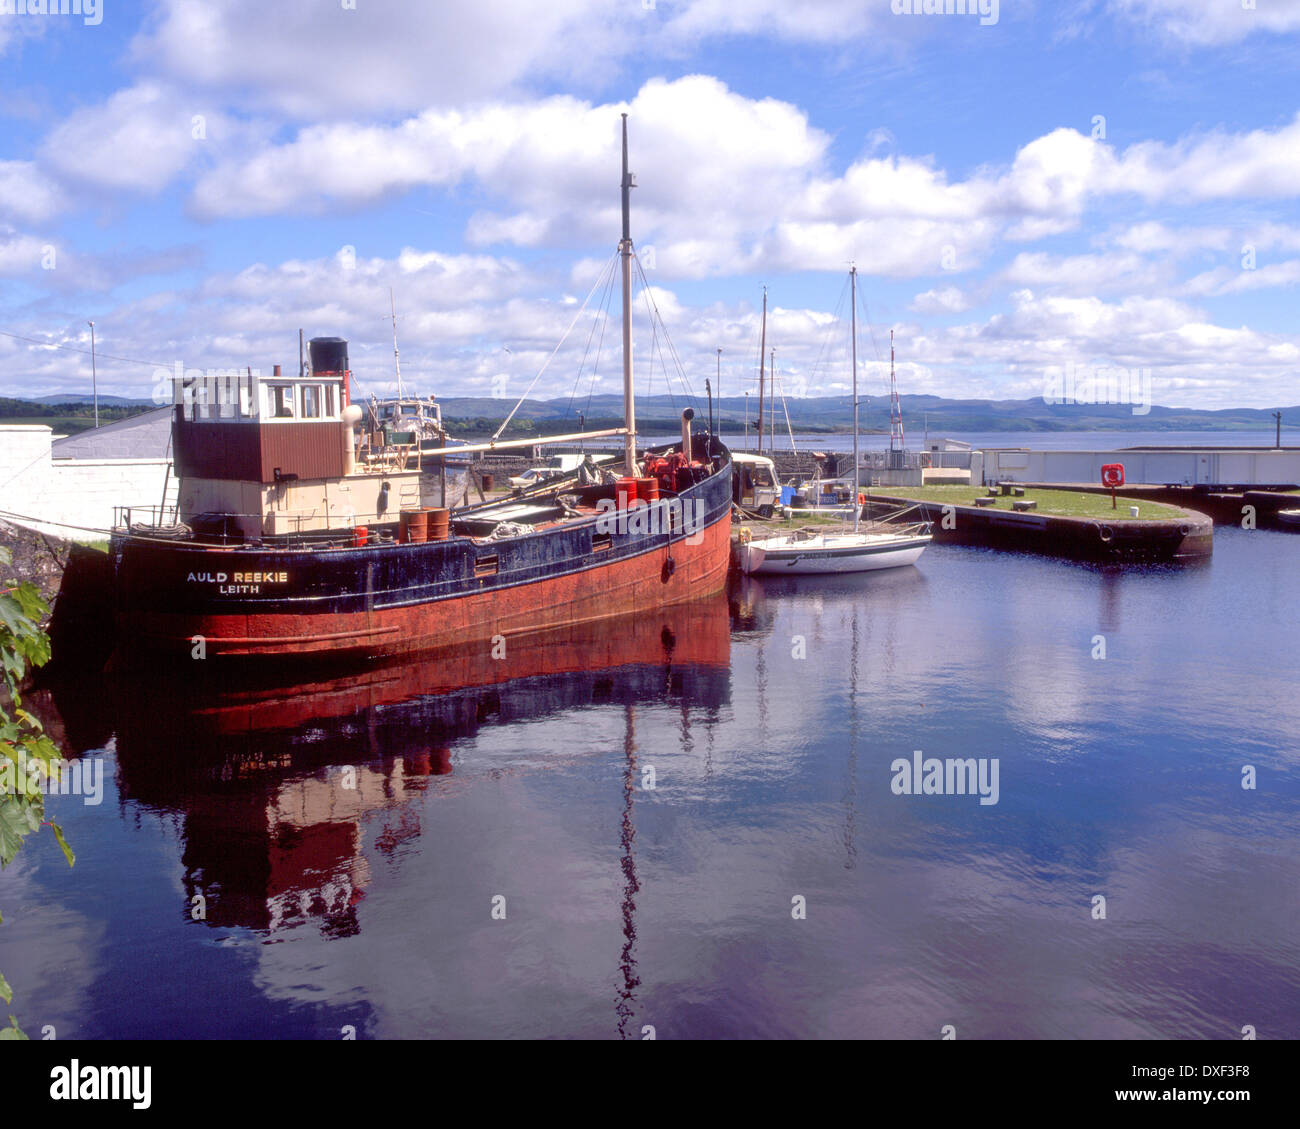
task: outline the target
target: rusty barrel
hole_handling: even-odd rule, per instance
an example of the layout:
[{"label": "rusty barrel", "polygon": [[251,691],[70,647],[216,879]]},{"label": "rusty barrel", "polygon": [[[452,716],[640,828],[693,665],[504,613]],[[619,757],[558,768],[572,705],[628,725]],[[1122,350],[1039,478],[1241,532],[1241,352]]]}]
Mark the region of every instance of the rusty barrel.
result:
[{"label": "rusty barrel", "polygon": [[625,510],[633,507],[637,501],[638,493],[637,486],[639,481],[633,477],[621,477],[616,480],[615,487],[617,509]]},{"label": "rusty barrel", "polygon": [[399,541],[406,543],[423,543],[427,541],[428,521],[428,514],[422,510],[401,511],[399,522]]},{"label": "rusty barrel", "polygon": [[449,529],[450,509],[433,507],[424,509],[427,519],[426,535],[428,541],[438,541],[447,539],[449,535]]},{"label": "rusty barrel", "polygon": [[660,487],[658,479],[654,477],[639,477],[635,480],[637,484],[637,500],[649,503],[658,500]]}]

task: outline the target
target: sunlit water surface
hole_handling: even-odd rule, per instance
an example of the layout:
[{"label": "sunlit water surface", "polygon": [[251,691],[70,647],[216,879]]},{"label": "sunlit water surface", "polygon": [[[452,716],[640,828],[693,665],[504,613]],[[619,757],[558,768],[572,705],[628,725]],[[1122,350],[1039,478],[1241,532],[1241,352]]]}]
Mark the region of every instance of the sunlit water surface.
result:
[{"label": "sunlit water surface", "polygon": [[[277,689],[180,683],[149,673],[32,698],[61,741],[105,762],[103,803],[58,796],[49,805],[79,855],[70,871],[47,832],[0,879],[0,967],[15,989],[14,1012],[34,1038],[49,1024],[60,1037],[309,1037],[548,1037],[841,1037],[936,1038],[947,1024],[962,1038],[1238,1038],[1249,1024],[1263,1037],[1300,1037],[1300,704],[1295,643],[1299,538],[1220,528],[1212,562],[1201,567],[1108,570],[1025,556],[933,545],[917,567],[850,578],[745,582],[714,603],[519,648],[504,661],[477,654]],[[998,803],[967,795],[895,795],[893,761],[924,757],[998,758]]]}]

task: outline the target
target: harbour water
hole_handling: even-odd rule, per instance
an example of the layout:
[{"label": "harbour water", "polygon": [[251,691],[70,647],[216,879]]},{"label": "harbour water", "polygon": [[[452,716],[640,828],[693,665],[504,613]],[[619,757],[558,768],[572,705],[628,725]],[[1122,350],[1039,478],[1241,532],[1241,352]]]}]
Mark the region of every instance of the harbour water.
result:
[{"label": "harbour water", "polygon": [[[1300,1036],[1300,782],[1295,539],[1281,533],[1220,529],[1212,562],[1191,569],[1112,569],[934,545],[916,567],[855,577],[742,582],[723,599],[645,622],[578,633],[496,659],[475,655],[281,687],[139,672],[102,686],[87,681],[31,700],[65,746],[104,763],[102,803],[69,794],[48,801],[79,857],[70,870],[48,834],[39,835],[4,874],[0,964],[16,993],[12,1010],[32,1035],[50,1026],[59,1038],[164,1037],[442,1037],[824,1037],[937,1038],[948,1024],[963,1038],[1239,1038],[1246,1024],[1272,1039]],[[922,756],[997,761],[998,796],[897,794],[898,763]]]}]

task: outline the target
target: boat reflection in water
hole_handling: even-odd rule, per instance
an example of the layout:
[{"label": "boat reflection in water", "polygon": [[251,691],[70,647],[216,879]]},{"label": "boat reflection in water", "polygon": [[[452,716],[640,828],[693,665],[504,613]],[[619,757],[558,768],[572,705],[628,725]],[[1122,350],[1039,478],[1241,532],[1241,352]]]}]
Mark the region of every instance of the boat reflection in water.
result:
[{"label": "boat reflection in water", "polygon": [[[419,837],[428,793],[450,785],[476,735],[485,727],[541,718],[592,705],[623,705],[625,717],[623,842],[625,973],[631,993],[635,871],[631,804],[637,704],[673,702],[682,708],[716,709],[730,701],[730,624],[726,598],[719,596],[642,615],[519,636],[334,675],[320,673],[308,684],[270,686],[248,674],[198,662],[192,676],[159,681],[157,673],[125,672],[116,676],[118,782],[123,799],[180,819],[186,897],[208,926],[277,931],[312,922],[328,937],[359,933],[357,907],[369,882],[373,849],[389,855]],[[529,771],[545,758],[565,759],[565,750],[529,749],[503,771]]]}]

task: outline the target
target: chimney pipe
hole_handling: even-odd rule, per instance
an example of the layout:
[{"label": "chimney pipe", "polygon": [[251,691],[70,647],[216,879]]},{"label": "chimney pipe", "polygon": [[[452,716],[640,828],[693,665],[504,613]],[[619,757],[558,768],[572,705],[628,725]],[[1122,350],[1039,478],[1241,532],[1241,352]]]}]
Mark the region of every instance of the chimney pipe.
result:
[{"label": "chimney pipe", "polygon": [[682,445],[681,449],[688,465],[692,462],[692,451],[691,422],[694,417],[694,410],[688,407],[684,409],[681,416],[682,436]]},{"label": "chimney pipe", "polygon": [[273,375],[277,378],[281,376],[281,365],[276,363],[273,367]]}]

